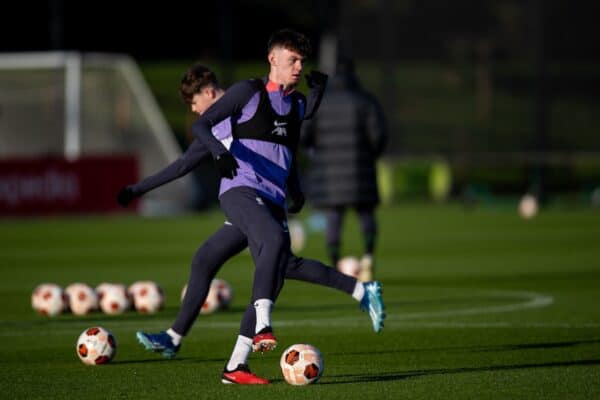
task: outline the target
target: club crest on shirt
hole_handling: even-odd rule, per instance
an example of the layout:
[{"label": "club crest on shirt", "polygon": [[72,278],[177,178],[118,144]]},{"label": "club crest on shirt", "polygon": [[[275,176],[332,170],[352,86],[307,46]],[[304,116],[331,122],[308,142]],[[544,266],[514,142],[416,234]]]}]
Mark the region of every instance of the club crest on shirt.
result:
[{"label": "club crest on shirt", "polygon": [[274,135],[282,137],[287,137],[287,127],[286,129],[287,122],[280,122],[274,119],[273,123],[275,127],[272,131],[271,133]]}]

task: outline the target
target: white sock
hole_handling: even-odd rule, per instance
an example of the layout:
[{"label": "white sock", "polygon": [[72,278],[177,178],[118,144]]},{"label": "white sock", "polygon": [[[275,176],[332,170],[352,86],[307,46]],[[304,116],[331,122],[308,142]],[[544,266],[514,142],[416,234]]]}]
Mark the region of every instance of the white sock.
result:
[{"label": "white sock", "polygon": [[360,302],[364,296],[365,292],[364,286],[362,282],[358,281],[357,281],[353,292],[352,295],[353,298]]},{"label": "white sock", "polygon": [[252,350],[252,339],[244,336],[239,335],[236,342],[234,349],[226,367],[227,371],[231,371],[236,369],[239,364],[245,364]]},{"label": "white sock", "polygon": [[175,346],[179,346],[182,340],[183,336],[175,332],[173,329],[169,328],[166,332],[171,338],[173,343]]},{"label": "white sock", "polygon": [[256,312],[256,322],[255,333],[257,333],[261,330],[266,327],[271,327],[271,321],[270,316],[273,303],[270,299],[257,299],[254,303],[255,308]]}]

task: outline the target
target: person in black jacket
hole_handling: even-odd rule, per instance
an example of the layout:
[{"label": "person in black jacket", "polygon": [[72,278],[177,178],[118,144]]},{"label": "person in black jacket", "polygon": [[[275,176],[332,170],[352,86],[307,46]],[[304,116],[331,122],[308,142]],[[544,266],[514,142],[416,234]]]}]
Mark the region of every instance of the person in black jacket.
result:
[{"label": "person in black jacket", "polygon": [[346,59],[339,62],[335,74],[329,81],[328,89],[323,98],[318,115],[303,126],[302,141],[311,159],[308,177],[308,199],[314,207],[324,209],[327,217],[326,242],[332,265],[337,265],[340,255],[342,222],[345,211],[349,207],[355,209],[358,214],[364,241],[364,254],[361,259],[361,281],[371,281],[373,276],[373,256],[376,240],[377,226],[374,212],[379,200],[376,176],[376,161],[383,151],[387,140],[386,122],[382,109],[377,100],[360,85],[351,60]]}]

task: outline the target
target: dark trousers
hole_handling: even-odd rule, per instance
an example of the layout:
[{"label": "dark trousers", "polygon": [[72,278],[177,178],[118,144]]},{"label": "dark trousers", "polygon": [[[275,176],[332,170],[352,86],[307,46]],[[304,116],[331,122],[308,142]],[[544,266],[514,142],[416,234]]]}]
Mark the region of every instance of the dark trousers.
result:
[{"label": "dark trousers", "polygon": [[[327,221],[326,236],[326,240],[328,251],[332,264],[336,265],[340,257],[341,238],[341,234],[344,215],[346,210],[350,206],[338,206],[329,208],[325,212]],[[354,208],[358,215],[360,225],[363,237],[364,249],[365,253],[373,254],[377,232],[377,226],[374,212],[375,206],[372,204],[359,204],[351,207]]]},{"label": "dark trousers", "polygon": [[186,335],[189,331],[197,317],[203,304],[205,301],[212,281],[222,265],[228,260],[240,252],[247,247],[247,243],[245,235],[238,229],[230,225],[225,225],[203,243],[203,244],[196,252],[192,260],[190,274],[188,280],[186,293],[183,299],[180,310],[176,319],[171,328],[176,332],[182,335]]},{"label": "dark trousers", "polygon": [[[197,251],[193,258],[186,293],[176,320],[172,326],[173,330],[182,335],[186,335],[195,321],[202,305],[205,300],[212,280],[222,265],[230,258],[237,254],[247,246],[247,239],[243,232],[235,226],[226,224],[210,237]],[[318,261],[297,257],[292,254],[288,258],[285,267],[285,278],[299,280],[334,288],[352,295],[357,279],[342,274]],[[255,310],[251,302],[247,308],[241,323],[240,334],[249,337],[253,337],[256,320]]]},{"label": "dark trousers", "polygon": [[274,302],[283,285],[285,272],[285,266],[290,255],[290,239],[287,227],[287,217],[284,209],[262,198],[255,190],[245,187],[238,187],[229,190],[220,196],[220,204],[229,222],[239,229],[247,238],[249,249],[254,261],[255,267],[252,295],[252,303],[258,299],[270,299]]}]

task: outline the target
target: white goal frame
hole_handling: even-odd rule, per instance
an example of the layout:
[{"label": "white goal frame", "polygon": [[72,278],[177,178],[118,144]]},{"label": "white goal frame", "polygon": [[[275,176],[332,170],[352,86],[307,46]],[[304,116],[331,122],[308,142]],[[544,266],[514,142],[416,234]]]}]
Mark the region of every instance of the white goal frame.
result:
[{"label": "white goal frame", "polygon": [[13,69],[18,70],[37,69],[63,69],[65,76],[64,92],[65,98],[64,156],[68,159],[77,159],[81,154],[81,97],[82,61],[97,66],[110,64],[120,70],[128,83],[141,110],[151,127],[151,132],[160,144],[167,159],[173,161],[181,153],[175,140],[174,135],[147,85],[139,68],[134,60],[126,55],[93,53],[83,54],[75,52],[36,52],[32,53],[0,53],[0,69]]},{"label": "white goal frame", "polygon": [[[25,71],[32,70],[47,70],[64,71],[64,112],[63,143],[60,151],[67,160],[75,160],[82,156],[82,117],[82,91],[84,67],[105,68],[112,68],[122,76],[150,131],[149,133],[158,145],[158,154],[162,154],[167,162],[175,161],[182,152],[166,119],[136,62],[130,56],[123,54],[64,52],[30,52],[28,53],[0,53],[0,71],[5,70]],[[141,213],[148,215],[159,215],[182,212],[189,208],[189,187],[193,185],[191,176],[170,183],[169,188],[160,188],[142,199]],[[142,177],[157,172],[141,169]]]}]

